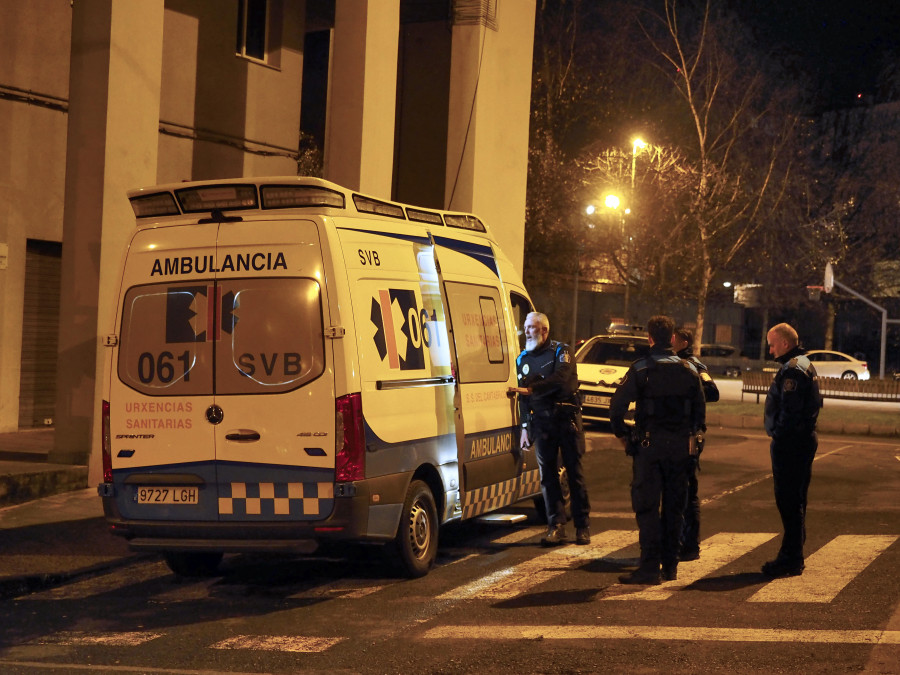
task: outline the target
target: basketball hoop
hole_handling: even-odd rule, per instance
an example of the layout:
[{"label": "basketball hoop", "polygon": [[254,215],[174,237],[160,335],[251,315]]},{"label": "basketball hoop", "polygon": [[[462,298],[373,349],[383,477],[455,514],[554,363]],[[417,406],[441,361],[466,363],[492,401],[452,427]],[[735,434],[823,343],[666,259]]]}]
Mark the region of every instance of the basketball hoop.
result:
[{"label": "basketball hoop", "polygon": [[824,289],[824,287],[820,285],[807,285],[808,299],[811,301],[819,301],[821,298],[821,294]]}]

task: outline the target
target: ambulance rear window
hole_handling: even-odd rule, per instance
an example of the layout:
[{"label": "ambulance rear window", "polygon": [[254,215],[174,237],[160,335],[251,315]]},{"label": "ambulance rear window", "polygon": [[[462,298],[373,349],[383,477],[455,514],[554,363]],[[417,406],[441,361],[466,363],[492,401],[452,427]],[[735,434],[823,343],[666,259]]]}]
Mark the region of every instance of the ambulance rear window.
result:
[{"label": "ambulance rear window", "polygon": [[152,396],[180,396],[278,393],[295,389],[317,378],[324,371],[324,341],[320,286],[316,280],[300,278],[250,278],[203,282],[155,284],[133,287],[126,294],[123,308],[118,365],[118,375],[122,382],[141,393]]}]

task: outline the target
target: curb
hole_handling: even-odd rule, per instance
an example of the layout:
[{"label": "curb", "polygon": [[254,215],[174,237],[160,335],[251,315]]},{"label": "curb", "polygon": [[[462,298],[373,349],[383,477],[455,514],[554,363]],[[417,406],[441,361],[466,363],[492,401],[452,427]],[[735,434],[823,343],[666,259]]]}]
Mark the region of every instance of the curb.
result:
[{"label": "curb", "polygon": [[[900,425],[871,425],[863,423],[821,420],[817,424],[817,431],[821,433],[836,434],[843,434],[857,436],[872,436],[892,438],[900,436]],[[708,414],[706,420],[708,427],[734,428],[745,429],[753,429],[764,432],[762,415],[754,416],[731,414]]]},{"label": "curb", "polygon": [[61,493],[88,487],[88,466],[63,466],[59,468],[43,468],[39,470],[4,475],[0,475],[0,507],[16,505]]}]

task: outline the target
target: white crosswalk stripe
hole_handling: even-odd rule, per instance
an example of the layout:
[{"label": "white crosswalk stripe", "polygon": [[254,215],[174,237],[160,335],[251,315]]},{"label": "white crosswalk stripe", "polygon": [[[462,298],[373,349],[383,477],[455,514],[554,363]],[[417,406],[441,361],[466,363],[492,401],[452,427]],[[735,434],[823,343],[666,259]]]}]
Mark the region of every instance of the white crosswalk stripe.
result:
[{"label": "white crosswalk stripe", "polygon": [[800,576],[775,579],[749,598],[749,602],[776,602],[827,603],[832,601],[842,589],[856,577],[883,552],[899,538],[893,535],[840,535],[806,558],[804,573]]},{"label": "white crosswalk stripe", "polygon": [[582,640],[615,639],[620,640],[699,641],[785,643],[836,643],[840,644],[891,645],[900,644],[900,631],[882,630],[814,630],[702,627],[636,626],[570,625],[565,626],[543,625],[530,625],[452,626],[448,625],[426,630],[425,639],[454,639],[471,641],[492,640]]},{"label": "white crosswalk stripe", "polygon": [[[111,591],[109,575],[104,574],[22,596],[21,599],[26,600],[44,601],[49,600],[70,600],[85,599],[93,596]],[[153,561],[129,566],[123,580],[122,586],[142,583],[171,576],[171,572],[163,562]]]},{"label": "white crosswalk stripe", "polygon": [[458,599],[475,598],[497,600],[508,599],[521,594],[537,585],[562,574],[568,569],[587,560],[602,558],[612,552],[627,547],[637,541],[637,531],[609,530],[594,536],[590,545],[558,547],[511,567],[504,569],[443,594],[437,599]]},{"label": "white crosswalk stripe", "polygon": [[278,636],[238,635],[210,646],[214,649],[234,649],[257,650],[300,653],[315,653],[322,652],[347,639],[342,637]]},{"label": "white crosswalk stripe", "polygon": [[[603,600],[664,600],[670,597],[678,590],[710,574],[777,536],[773,533],[719,533],[703,541],[700,548],[701,556],[699,560],[680,564],[678,568],[678,578],[660,585],[647,587],[636,592],[605,596]],[[625,586],[619,589],[624,591]]]},{"label": "white crosswalk stripe", "polygon": [[48,636],[44,636],[28,644],[35,644],[69,646],[80,646],[99,645],[121,647],[132,647],[141,645],[166,635],[162,632],[150,631],[111,632],[95,632],[63,631]]}]

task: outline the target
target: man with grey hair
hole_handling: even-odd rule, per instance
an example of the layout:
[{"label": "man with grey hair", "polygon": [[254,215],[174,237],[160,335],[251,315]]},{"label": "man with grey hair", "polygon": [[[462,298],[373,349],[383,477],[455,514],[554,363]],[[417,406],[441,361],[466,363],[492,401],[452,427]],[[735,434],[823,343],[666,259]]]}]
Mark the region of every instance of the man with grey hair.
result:
[{"label": "man with grey hair", "polygon": [[811,478],[811,470],[817,447],[816,423],[823,401],[818,387],[816,370],[799,343],[797,331],[787,323],[778,323],[767,332],[767,339],[770,353],[780,365],[767,394],[765,405],[765,429],[771,440],[770,449],[776,505],[782,521],[784,533],[779,553],[775,559],[763,564],[762,573],[770,577],[794,576],[802,574],[804,567],[803,547],[806,536],[805,520],[808,488]]},{"label": "man with grey hair", "polygon": [[524,320],[526,346],[517,359],[518,386],[510,389],[519,394],[518,402],[521,426],[520,447],[525,448],[535,445],[541,478],[541,485],[549,531],[541,540],[543,546],[554,546],[567,542],[565,503],[559,479],[560,458],[566,470],[570,494],[572,515],[576,528],[576,544],[585,545],[590,543],[589,520],[590,508],[582,468],[582,459],[585,447],[576,369],[566,344],[549,339],[549,320],[545,314],[531,311]]}]

